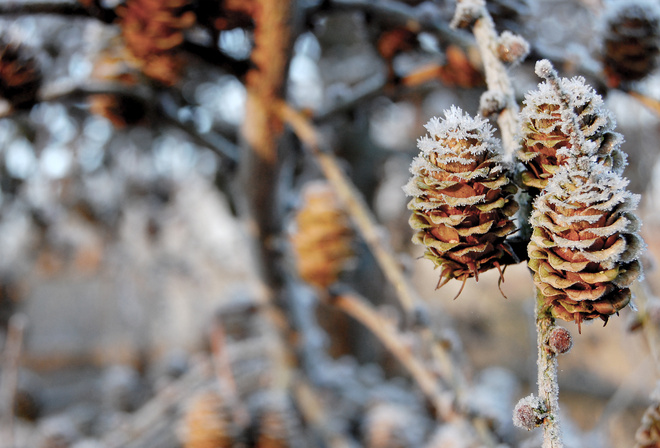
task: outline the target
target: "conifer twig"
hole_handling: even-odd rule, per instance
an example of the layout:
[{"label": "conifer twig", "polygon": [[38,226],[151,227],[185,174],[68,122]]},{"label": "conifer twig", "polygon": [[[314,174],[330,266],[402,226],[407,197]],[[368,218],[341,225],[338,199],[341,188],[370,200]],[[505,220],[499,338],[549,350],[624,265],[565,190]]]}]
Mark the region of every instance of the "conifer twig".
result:
[{"label": "conifer twig", "polygon": [[503,100],[503,108],[499,114],[497,121],[502,137],[502,145],[506,156],[511,157],[515,152],[518,146],[515,137],[519,127],[519,107],[516,101],[513,86],[505,65],[497,53],[498,43],[498,37],[493,20],[489,13],[483,0],[458,0],[456,14],[452,23],[461,22],[460,15],[465,13],[465,9],[462,9],[462,5],[477,8],[473,13],[476,20],[473,27],[473,31],[483,62],[487,85],[490,92],[498,94]]},{"label": "conifer twig", "polygon": [[559,392],[557,376],[557,355],[549,348],[548,343],[550,333],[554,326],[555,319],[543,307],[543,300],[542,293],[538,291],[537,303],[535,316],[536,321],[538,352],[538,393],[547,408],[543,421],[544,440],[542,448],[563,448],[562,436],[559,421],[559,413],[558,396]]}]

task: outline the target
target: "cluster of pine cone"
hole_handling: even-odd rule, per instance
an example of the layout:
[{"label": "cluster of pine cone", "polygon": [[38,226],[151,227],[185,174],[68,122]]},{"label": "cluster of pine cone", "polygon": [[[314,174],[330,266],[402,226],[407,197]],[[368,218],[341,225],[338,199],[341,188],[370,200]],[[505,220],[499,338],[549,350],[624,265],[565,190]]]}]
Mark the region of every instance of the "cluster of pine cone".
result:
[{"label": "cluster of pine cone", "polygon": [[[599,95],[580,78],[558,78],[548,61],[537,64],[537,72],[547,80],[537,90],[528,94],[521,115],[521,146],[516,155],[521,167],[517,176],[524,193],[533,204],[529,221],[532,227],[528,250],[529,262],[539,294],[541,309],[559,318],[577,323],[598,317],[605,321],[628,304],[631,296],[630,285],[642,273],[639,258],[643,243],[638,234],[640,223],[633,213],[640,198],[626,190],[627,181],[621,177],[626,159],[620,148],[622,137],[614,131],[614,121]],[[409,223],[416,232],[412,241],[426,247],[425,257],[441,268],[441,282],[454,278],[463,280],[505,263],[510,251],[507,237],[516,230],[511,218],[517,208],[512,174],[500,161],[498,143],[486,121],[469,117],[453,107],[443,120],[433,119],[425,126],[430,134],[417,141],[421,153],[411,164],[412,177],[404,189],[411,198],[408,206],[413,212]]]}]

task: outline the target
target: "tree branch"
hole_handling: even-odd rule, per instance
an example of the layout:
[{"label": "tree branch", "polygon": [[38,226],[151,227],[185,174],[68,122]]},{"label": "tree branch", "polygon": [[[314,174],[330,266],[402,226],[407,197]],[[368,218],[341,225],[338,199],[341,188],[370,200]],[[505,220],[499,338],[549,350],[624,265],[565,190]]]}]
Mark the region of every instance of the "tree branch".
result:
[{"label": "tree branch", "polygon": [[544,402],[547,408],[543,423],[544,439],[543,448],[563,448],[562,436],[559,421],[559,412],[558,397],[559,391],[557,375],[557,355],[549,348],[548,343],[550,333],[554,326],[555,319],[543,307],[543,297],[541,292],[537,289],[537,303],[535,316],[536,320],[538,360],[538,390],[539,396]]}]

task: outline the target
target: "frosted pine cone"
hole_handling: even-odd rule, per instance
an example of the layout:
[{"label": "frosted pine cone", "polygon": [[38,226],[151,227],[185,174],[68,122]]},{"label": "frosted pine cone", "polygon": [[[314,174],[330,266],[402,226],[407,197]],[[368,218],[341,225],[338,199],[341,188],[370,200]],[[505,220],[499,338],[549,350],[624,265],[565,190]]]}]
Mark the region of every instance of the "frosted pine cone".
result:
[{"label": "frosted pine cone", "polygon": [[297,269],[301,278],[307,282],[320,288],[326,288],[337,280],[340,273],[353,258],[352,241],[353,236],[347,216],[341,207],[331,187],[324,182],[314,182],[305,186],[303,193],[303,203],[295,217],[296,228],[291,237]]},{"label": "frosted pine cone", "polygon": [[192,26],[196,19],[193,11],[185,11],[185,7],[189,4],[189,0],[128,0],[125,4],[117,8],[122,33],[129,55],[129,60],[147,76],[169,87],[178,81],[183,64],[182,55],[177,52],[177,47],[184,41],[183,30]]},{"label": "frosted pine cone", "polygon": [[534,272],[534,282],[539,290],[539,298],[554,316],[569,321],[575,321],[579,327],[582,321],[599,317],[605,321],[628,304],[631,296],[629,286],[641,274],[641,265],[638,258],[644,245],[637,233],[640,223],[633,213],[640,198],[625,189],[629,182],[612,171],[588,158],[580,157],[561,167],[535,202],[530,220],[533,232],[528,248],[529,266]]},{"label": "frosted pine cone", "polygon": [[212,390],[199,393],[192,400],[182,422],[183,443],[185,448],[228,448],[237,446],[239,432],[239,428],[233,423],[229,405],[220,394]]},{"label": "frosted pine cone", "polygon": [[657,66],[657,57],[660,50],[660,11],[656,4],[638,2],[624,2],[607,16],[605,28],[603,35],[603,55],[604,69],[609,83],[612,87],[616,87],[622,82],[640,80],[652,72]]},{"label": "frosted pine cone", "polygon": [[42,77],[35,60],[24,55],[22,48],[18,45],[11,43],[0,41],[0,95],[8,101],[15,107],[20,108],[29,108],[35,103],[37,93],[42,81]]},{"label": "frosted pine cone", "polygon": [[412,161],[411,170],[413,176],[403,190],[412,198],[407,207],[413,211],[409,223],[416,232],[413,238],[414,243],[426,246],[425,258],[432,260],[442,271],[438,287],[453,278],[465,281],[472,276],[478,278],[479,273],[498,266],[501,259],[510,250],[504,238],[516,229],[511,217],[517,211],[517,204],[513,198],[516,188],[510,181],[500,159],[499,150],[499,140],[493,137],[493,131],[487,121],[480,118],[472,118],[455,107],[445,112],[445,120],[434,118],[425,126],[430,134],[417,140],[421,153]]},{"label": "frosted pine cone", "polygon": [[[625,155],[617,148],[622,139],[621,135],[613,131],[615,123],[611,113],[604,107],[602,98],[589,86],[585,84],[584,78],[577,77],[572,79],[562,78],[556,79],[559,85],[555,86],[548,80],[540,84],[538,90],[528,93],[525,99],[525,105],[522,111],[521,149],[517,152],[517,158],[523,163],[522,184],[529,189],[532,196],[536,195],[547,185],[548,181],[573,152],[569,128],[567,124],[566,113],[574,113],[585,140],[592,143],[576,150],[587,156],[595,156],[599,161],[620,174],[625,166]],[[566,111],[557,87],[565,92],[572,110]]]}]

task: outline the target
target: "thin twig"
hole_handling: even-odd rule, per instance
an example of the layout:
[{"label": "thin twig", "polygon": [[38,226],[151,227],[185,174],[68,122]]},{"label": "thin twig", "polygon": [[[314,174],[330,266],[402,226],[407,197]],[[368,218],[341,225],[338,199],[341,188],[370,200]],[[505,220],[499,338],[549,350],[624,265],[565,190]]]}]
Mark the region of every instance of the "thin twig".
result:
[{"label": "thin twig", "polygon": [[315,391],[304,378],[297,378],[294,382],[293,393],[296,403],[308,425],[317,431],[324,440],[328,448],[349,448],[353,446],[342,432],[342,431],[335,427],[329,417],[327,411],[324,407],[322,401]]},{"label": "thin twig", "polygon": [[335,157],[330,152],[325,151],[314,127],[304,115],[290,107],[286,102],[280,102],[274,106],[280,116],[291,126],[298,137],[310,150],[317,160],[327,179],[333,186],[363,238],[366,242],[389,281],[395,288],[399,302],[409,318],[413,317],[415,313],[425,310],[421,301],[409,280],[404,275],[396,255],[386,238],[384,231],[375,218],[370,212],[368,207],[358,190],[344,173]]},{"label": "thin twig", "polygon": [[512,157],[517,150],[518,144],[515,138],[519,127],[519,110],[511,80],[507,72],[507,68],[497,54],[498,38],[494,23],[484,3],[479,17],[474,24],[473,31],[483,63],[488,89],[493,92],[499,92],[505,101],[504,108],[498,116],[497,121],[501,133],[504,152],[507,157]]},{"label": "thin twig", "polygon": [[166,414],[177,407],[188,397],[192,396],[195,391],[210,380],[210,367],[205,359],[190,368],[190,370],[177,380],[163,387],[152,399],[142,406],[139,410],[128,417],[104,435],[102,439],[104,448],[117,448],[124,447],[128,442],[136,440],[144,434]]},{"label": "thin twig", "polygon": [[3,356],[2,373],[0,384],[0,447],[5,448],[14,448],[14,406],[18,380],[18,376],[19,362],[22,350],[24,332],[27,320],[23,314],[16,314],[11,317],[9,321],[7,334]]},{"label": "thin twig", "polygon": [[650,97],[638,91],[628,89],[623,91],[627,94],[638,101],[648,109],[659,117],[660,117],[660,100]]},{"label": "thin twig", "polygon": [[332,299],[331,304],[345,312],[369,329],[397,359],[411,375],[436,411],[437,414],[447,421],[453,420],[457,416],[452,406],[448,405],[446,397],[443,393],[439,379],[429,370],[427,366],[414,356],[409,346],[405,344],[393,323],[381,317],[369,302],[355,293],[339,295]]},{"label": "thin twig", "polygon": [[450,28],[437,6],[430,2],[426,2],[420,7],[411,6],[399,1],[383,0],[376,1],[372,0],[330,0],[326,2],[332,10],[349,9],[354,9],[374,15],[395,26],[402,26],[417,32],[424,31],[435,34],[444,41],[466,47],[473,44],[471,37],[467,32]]},{"label": "thin twig", "polygon": [[559,413],[558,396],[559,392],[557,374],[557,355],[549,348],[548,343],[550,332],[554,326],[555,319],[543,308],[543,298],[540,291],[537,290],[537,305],[535,309],[536,326],[537,330],[538,370],[538,392],[539,396],[544,402],[546,406],[546,414],[543,420],[543,425],[544,437],[543,448],[563,448],[562,436],[559,421]]}]

